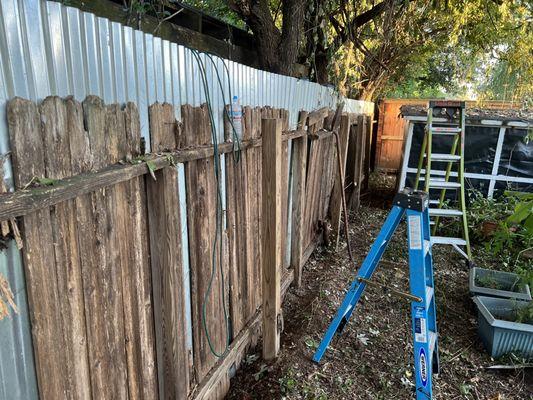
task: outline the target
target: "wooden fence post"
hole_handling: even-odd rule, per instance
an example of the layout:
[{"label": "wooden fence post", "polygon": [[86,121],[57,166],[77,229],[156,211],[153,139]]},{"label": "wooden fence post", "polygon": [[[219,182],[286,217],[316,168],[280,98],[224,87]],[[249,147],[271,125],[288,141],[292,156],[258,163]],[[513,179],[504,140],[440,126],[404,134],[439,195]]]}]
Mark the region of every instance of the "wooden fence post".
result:
[{"label": "wooden fence post", "polygon": [[277,319],[280,314],[281,296],[281,286],[280,282],[282,255],[281,237],[282,233],[281,214],[281,192],[282,142],[281,121],[277,119],[262,119],[262,249],[262,302],[263,324],[263,359],[268,360],[276,358],[279,350],[280,340],[280,333]]},{"label": "wooden fence post", "polygon": [[[305,135],[294,140],[292,146],[292,205],[292,222],[291,245],[291,266],[294,272],[294,283],[297,287],[301,287],[302,275],[303,245],[304,239],[303,230],[304,212],[304,208],[306,189],[307,149],[308,136]],[[299,120],[298,129],[305,129],[308,113],[301,110]]]}]

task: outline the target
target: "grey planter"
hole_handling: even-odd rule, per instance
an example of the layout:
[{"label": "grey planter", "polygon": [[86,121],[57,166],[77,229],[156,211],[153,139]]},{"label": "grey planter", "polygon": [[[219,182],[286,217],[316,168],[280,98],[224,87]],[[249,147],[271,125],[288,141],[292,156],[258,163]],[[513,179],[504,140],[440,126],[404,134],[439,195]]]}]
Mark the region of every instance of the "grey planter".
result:
[{"label": "grey planter", "polygon": [[533,358],[533,325],[522,323],[512,322],[501,319],[506,316],[510,317],[515,309],[527,306],[529,302],[507,299],[480,296],[474,297],[474,301],[478,309],[478,331],[480,336],[492,358],[497,358],[509,353],[513,352],[527,358]]},{"label": "grey planter", "polygon": [[[513,273],[498,271],[476,267],[470,268],[469,285],[470,291],[472,295],[477,295],[507,298],[522,300],[532,300],[529,285],[519,285],[519,276]],[[478,286],[479,279],[483,280],[484,279],[495,283],[501,288],[497,289],[488,287]]]}]

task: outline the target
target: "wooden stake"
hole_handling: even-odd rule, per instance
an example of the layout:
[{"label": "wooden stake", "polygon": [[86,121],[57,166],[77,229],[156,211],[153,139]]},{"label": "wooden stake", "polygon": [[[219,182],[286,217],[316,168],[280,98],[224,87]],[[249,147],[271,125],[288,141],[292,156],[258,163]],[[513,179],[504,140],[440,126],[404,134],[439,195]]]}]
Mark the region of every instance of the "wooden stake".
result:
[{"label": "wooden stake", "polygon": [[282,152],[281,121],[277,119],[262,119],[263,144],[262,149],[262,255],[262,290],[263,298],[262,302],[263,312],[263,359],[270,360],[276,358],[279,350],[280,342],[280,332],[278,324],[278,317],[280,313],[281,296],[280,292],[281,260],[281,236],[282,232],[281,219],[281,172]]},{"label": "wooden stake", "polygon": [[332,196],[330,202],[330,214],[333,234],[335,239],[335,249],[338,246],[340,235],[339,236],[340,228],[341,214],[343,206],[343,200],[345,180],[344,181],[346,162],[346,158],[348,146],[348,140],[350,125],[350,117],[347,115],[343,115],[340,119],[340,130],[338,136],[339,142],[335,143],[338,150],[338,160],[340,160],[340,172],[337,167],[335,175],[335,181]]}]

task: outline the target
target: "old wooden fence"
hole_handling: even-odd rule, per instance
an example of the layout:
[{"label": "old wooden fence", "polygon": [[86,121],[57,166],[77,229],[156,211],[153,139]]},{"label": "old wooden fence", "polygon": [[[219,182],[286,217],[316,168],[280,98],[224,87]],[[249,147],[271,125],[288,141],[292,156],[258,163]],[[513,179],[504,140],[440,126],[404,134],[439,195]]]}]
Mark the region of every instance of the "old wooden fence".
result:
[{"label": "old wooden fence", "polygon": [[[280,298],[293,280],[300,284],[303,265],[331,226],[334,236],[338,236],[341,212],[340,193],[346,187],[351,203],[357,208],[364,163],[364,116],[343,115],[338,122],[330,109],[301,112],[297,130],[288,131],[288,111],[269,108],[244,108],[242,141],[237,154],[227,125],[226,139],[216,150],[225,155],[225,222],[218,233],[217,186],[210,120],[207,107],[182,106],[182,121],[176,121],[172,105],[155,103],[148,109],[152,154],[143,154],[138,110],[134,103],[105,105],[99,97],[90,96],[82,103],[70,98],[48,97],[40,105],[17,97],[8,103],[8,117],[16,191],[0,197],[0,221],[18,220],[21,232],[39,392],[42,399],[151,399],[222,398],[229,387],[229,371],[237,369],[246,351],[256,344],[261,331],[262,289],[262,252],[271,250],[262,239],[264,179],[274,179],[279,188],[279,248],[279,265],[274,269],[280,284],[277,290]],[[268,149],[261,148],[264,126],[279,126],[269,134],[281,143],[278,166],[261,171]],[[343,167],[346,163],[346,182],[341,182],[336,168],[338,156],[332,132],[337,121]],[[183,242],[179,201],[186,200],[187,243]],[[186,195],[180,191],[177,163],[184,163]],[[222,357],[215,357],[209,347],[222,352],[228,342],[230,347]],[[185,249],[189,258],[189,272],[182,265]],[[186,297],[185,282],[190,282],[190,295]],[[187,341],[187,330],[191,330],[192,348]],[[281,121],[270,125],[264,121]]]}]

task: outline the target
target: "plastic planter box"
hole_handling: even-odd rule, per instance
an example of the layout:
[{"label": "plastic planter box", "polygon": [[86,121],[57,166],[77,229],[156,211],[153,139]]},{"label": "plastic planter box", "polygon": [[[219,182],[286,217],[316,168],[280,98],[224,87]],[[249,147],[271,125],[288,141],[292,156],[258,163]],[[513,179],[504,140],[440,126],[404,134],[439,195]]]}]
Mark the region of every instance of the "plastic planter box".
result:
[{"label": "plastic planter box", "polygon": [[[469,284],[470,291],[472,295],[477,295],[516,299],[521,300],[532,300],[529,285],[519,285],[519,276],[513,273],[498,271],[476,267],[470,269]],[[500,289],[478,286],[479,279],[484,280],[488,280],[495,283]]]},{"label": "plastic planter box", "polygon": [[533,358],[533,325],[507,321],[499,318],[507,316],[510,317],[515,309],[527,306],[529,302],[507,299],[480,296],[473,299],[478,309],[478,331],[481,338],[492,357],[497,358],[509,353],[513,352],[527,358]]}]

